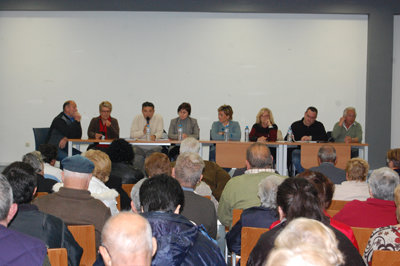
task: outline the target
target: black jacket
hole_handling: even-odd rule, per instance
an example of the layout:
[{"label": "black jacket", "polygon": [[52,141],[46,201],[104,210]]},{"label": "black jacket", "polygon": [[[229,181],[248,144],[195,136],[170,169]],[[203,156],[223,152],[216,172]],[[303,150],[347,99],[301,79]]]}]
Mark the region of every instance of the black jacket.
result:
[{"label": "black jacket", "polygon": [[66,116],[64,112],[62,112],[54,118],[51,125],[48,138],[47,139],[47,143],[52,144],[58,147],[60,140],[65,137],[70,138],[80,139],[82,135],[82,130],[80,122],[76,121],[72,121]]}]

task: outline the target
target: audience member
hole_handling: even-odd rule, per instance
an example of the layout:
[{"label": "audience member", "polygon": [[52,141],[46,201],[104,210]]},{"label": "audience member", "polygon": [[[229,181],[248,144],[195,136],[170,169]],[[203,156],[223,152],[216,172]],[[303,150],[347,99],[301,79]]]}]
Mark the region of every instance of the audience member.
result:
[{"label": "audience member", "polygon": [[335,124],[332,132],[332,136],[335,142],[356,143],[361,143],[362,139],[362,128],[359,123],[355,121],[356,117],[356,111],[354,107],[347,107],[344,111],[342,116],[339,121]]},{"label": "audience member", "polygon": [[399,239],[400,235],[400,185],[398,185],[394,192],[394,196],[396,207],[396,216],[398,224],[378,228],[372,233],[365,249],[363,257],[365,262],[369,265],[371,265],[372,258],[374,250],[383,250],[400,251]]},{"label": "audience member", "polygon": [[[302,119],[292,123],[291,128],[293,135],[295,141],[327,141],[328,139],[324,126],[321,122],[317,121],[318,110],[314,107],[310,106],[307,109]],[[300,149],[295,149],[292,153],[292,161],[298,173],[300,173],[305,170],[301,165]]]},{"label": "audience member", "polygon": [[56,167],[55,166],[57,159],[57,151],[58,151],[57,147],[51,144],[41,144],[38,149],[40,152],[42,156],[44,163],[44,177],[46,178],[55,180],[57,182],[61,182],[62,176],[62,171],[60,168]]},{"label": "audience member", "polygon": [[399,148],[397,149],[392,149],[387,152],[387,163],[388,167],[395,171],[400,175],[400,150]]},{"label": "audience member", "polygon": [[3,173],[10,184],[13,192],[14,203],[18,204],[18,211],[11,223],[9,224],[9,228],[22,233],[42,240],[48,248],[67,248],[68,261],[70,265],[79,265],[83,250],[75,240],[65,224],[62,220],[54,216],[40,212],[36,206],[31,204],[37,187],[37,182],[34,170],[30,165],[22,162],[15,162],[6,167]]},{"label": "audience member", "polygon": [[150,266],[152,258],[156,251],[157,245],[156,239],[152,237],[152,231],[149,222],[139,215],[129,212],[121,212],[121,213],[109,219],[106,223],[102,231],[102,243],[99,249],[101,255],[106,266],[117,265],[139,265]]},{"label": "audience member", "polygon": [[132,201],[131,206],[133,211],[140,212],[140,199],[139,194],[140,188],[144,181],[153,176],[163,174],[167,175],[171,175],[172,171],[171,164],[169,159],[167,155],[162,153],[156,152],[147,157],[145,161],[145,170],[148,178],[144,178],[137,182],[131,191],[131,197]]},{"label": "audience member", "polygon": [[[136,115],[132,123],[130,135],[131,139],[146,139],[146,132],[148,125],[150,129],[150,140],[153,141],[162,138],[164,128],[163,119],[161,115],[154,113],[154,104],[150,102],[144,102],[142,105],[142,114]],[[134,164],[138,169],[143,169],[144,162],[146,157],[155,152],[161,152],[161,146],[156,146],[152,145],[148,146],[142,145],[135,145],[134,148],[135,155]]]},{"label": "audience member", "polygon": [[143,184],[140,190],[140,200],[144,213],[142,214],[149,222],[152,228],[152,234],[157,240],[157,246],[158,250],[152,262],[152,265],[226,265],[223,257],[219,249],[216,244],[201,232],[201,229],[179,213],[184,209],[184,193],[178,181],[171,177],[166,175],[158,175],[146,180]]},{"label": "audience member", "polygon": [[240,219],[226,235],[227,246],[230,252],[234,252],[239,255],[241,254],[241,232],[243,227],[269,228],[271,224],[279,219],[277,209],[276,202],[277,188],[283,181],[281,177],[276,175],[272,175],[267,178],[265,178],[259,183],[258,192],[258,196],[261,202],[261,206],[256,207],[252,207],[244,210],[240,218]]},{"label": "audience member", "polygon": [[261,236],[251,253],[248,260],[247,265],[260,265],[264,263],[270,252],[273,248],[274,243],[277,237],[280,233],[287,225],[289,223],[296,218],[303,217],[319,221],[333,231],[338,241],[338,248],[342,253],[346,259],[345,263],[342,265],[365,265],[358,251],[345,235],[333,227],[329,225],[329,219],[324,213],[322,208],[323,204],[320,200],[315,186],[302,177],[284,179],[286,180],[278,187],[277,198],[277,202],[279,215],[282,222]]},{"label": "audience member", "polygon": [[277,140],[278,128],[274,121],[273,115],[270,109],[266,108],[262,108],[258,113],[256,117],[256,123],[253,125],[249,135],[249,140],[255,142],[255,141],[260,142],[266,142],[268,141],[273,142]]},{"label": "audience member", "polygon": [[332,200],[340,200],[347,201],[356,200],[365,201],[370,197],[368,183],[366,182],[366,178],[368,174],[369,169],[369,165],[365,160],[358,158],[353,158],[347,162],[346,169],[346,180],[340,184],[335,185],[335,192]]},{"label": "audience member", "polygon": [[318,152],[318,162],[319,166],[310,168],[311,171],[315,171],[321,173],[327,177],[335,184],[340,184],[346,180],[346,174],[344,170],[339,168],[335,167],[337,160],[336,153],[336,149],[331,145],[324,145],[322,146],[321,146]]},{"label": "audience member", "polygon": [[180,104],[177,110],[179,116],[178,117],[171,120],[168,132],[168,138],[174,140],[178,140],[179,135],[178,132],[179,127],[183,128],[182,129],[182,140],[187,138],[188,137],[192,137],[196,139],[199,139],[199,127],[197,123],[197,120],[191,117],[190,118],[191,110],[191,106],[189,103],[185,102],[181,104]]},{"label": "audience member", "polygon": [[218,217],[222,224],[226,226],[231,226],[232,220],[232,213],[233,209],[246,209],[251,207],[260,206],[260,200],[257,196],[258,185],[260,181],[269,176],[273,175],[276,171],[272,168],[273,160],[269,149],[265,144],[257,143],[252,144],[247,150],[246,159],[247,170],[244,175],[242,175],[231,179],[226,185],[222,193],[218,209]]},{"label": "audience member", "polygon": [[6,178],[2,175],[0,175],[0,250],[1,248],[0,257],[1,265],[32,265],[37,266],[46,265],[50,265],[47,256],[47,250],[45,244],[40,240],[35,238],[7,228],[8,223],[12,220],[18,209],[17,203],[13,203],[13,196],[12,189]]},{"label": "audience member", "polygon": [[44,169],[44,164],[41,155],[39,151],[33,151],[23,156],[22,160],[23,162],[28,164],[33,167],[36,176],[37,182],[37,192],[43,192],[52,193],[52,189],[53,185],[57,183],[56,181],[51,179],[47,179],[43,177],[44,172],[43,167]]},{"label": "audience member", "polygon": [[204,162],[198,153],[185,152],[180,154],[177,160],[175,167],[172,171],[172,175],[178,180],[184,192],[185,202],[185,209],[180,213],[184,216],[198,225],[203,225],[206,229],[208,233],[212,238],[216,239],[217,233],[217,221],[216,212],[213,203],[208,199],[196,194],[194,190],[196,186],[202,179],[202,173],[204,166]]},{"label": "audience member", "polygon": [[[293,265],[298,265],[299,261],[307,261],[306,265],[328,265],[335,266],[344,264],[345,259],[338,248],[338,242],[334,233],[334,232],[322,223],[313,219],[301,218],[296,218],[287,225],[278,236],[274,242],[275,250],[272,251],[268,259],[267,265],[292,265],[287,261],[297,262]],[[285,250],[297,254],[291,258],[290,258],[282,254],[283,261],[279,261],[277,257],[272,254],[278,250]],[[307,250],[315,251],[310,253]]]},{"label": "audience member", "polygon": [[399,175],[388,167],[382,167],[372,172],[369,179],[369,189],[371,198],[369,198],[365,201],[354,200],[348,203],[342,208],[340,212],[335,215],[334,219],[353,227],[363,227],[374,228],[397,224],[396,213],[396,207],[394,201],[394,190],[399,183]]},{"label": "audience member", "polygon": [[[58,160],[61,161],[68,155],[68,139],[71,138],[76,139],[80,139],[82,135],[82,130],[80,120],[81,120],[81,116],[77,109],[77,106],[75,102],[71,100],[67,100],[63,105],[63,111],[53,119],[50,129],[48,138],[47,143],[55,145],[58,149]],[[80,150],[73,149],[73,154],[80,154]]]},{"label": "audience member", "polygon": [[111,215],[110,210],[100,201],[91,196],[88,190],[89,183],[91,179],[94,168],[94,164],[88,159],[79,155],[65,158],[62,162],[64,166],[63,177],[64,187],[61,187],[58,192],[37,198],[33,203],[38,207],[40,211],[51,214],[60,218],[68,225],[75,224],[92,224],[95,226],[96,246],[96,251],[100,243],[100,239],[101,231],[106,221]]},{"label": "audience member", "polygon": [[[99,104],[99,110],[100,116],[92,118],[88,128],[87,133],[89,139],[95,139],[99,140],[104,139],[115,139],[119,138],[119,125],[117,119],[111,117],[112,105],[109,101],[104,101]],[[99,149],[103,151],[107,151],[108,145],[103,145],[95,143],[95,144],[90,145],[88,149],[93,148]]]}]

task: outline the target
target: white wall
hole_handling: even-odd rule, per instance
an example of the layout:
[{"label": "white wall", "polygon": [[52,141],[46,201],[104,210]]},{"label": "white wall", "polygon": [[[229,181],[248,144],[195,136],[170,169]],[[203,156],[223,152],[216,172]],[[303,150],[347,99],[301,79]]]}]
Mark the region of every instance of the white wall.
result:
[{"label": "white wall", "polygon": [[400,106],[399,102],[400,96],[400,16],[394,16],[394,35],[393,68],[392,103],[392,115],[391,120],[392,118],[391,129],[391,148],[400,148]]},{"label": "white wall", "polygon": [[327,130],[331,130],[346,106],[356,106],[358,113],[358,121],[364,126],[365,114],[367,28],[367,16],[355,15],[316,15],[254,14],[138,12],[0,12],[0,109],[2,116],[2,129],[0,133],[0,164],[20,159],[21,155],[34,149],[32,128],[49,126],[53,117],[61,111],[62,103],[68,99],[75,99],[83,116],[82,123],[85,134],[90,119],[98,114],[98,104],[106,99],[113,103],[113,116],[119,119],[122,137],[128,137],[133,116],[141,111],[141,102],[148,100],[155,103],[156,111],[164,116],[165,129],[168,130],[170,119],[176,117],[176,108],[183,100],[192,103],[192,116],[198,119],[201,130],[201,139],[208,139],[211,123],[217,119],[217,108],[223,104],[231,104],[234,110],[234,120],[238,120],[243,128],[254,123],[256,114],[261,107],[271,107],[279,128],[285,133],[291,122],[301,118],[307,106],[314,105],[319,109],[319,120],[325,124]]}]

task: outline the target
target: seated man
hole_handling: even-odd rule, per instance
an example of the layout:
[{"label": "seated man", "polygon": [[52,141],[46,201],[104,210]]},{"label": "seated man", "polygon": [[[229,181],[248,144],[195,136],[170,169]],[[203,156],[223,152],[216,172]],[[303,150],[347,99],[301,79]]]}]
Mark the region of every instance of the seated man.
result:
[{"label": "seated man", "polygon": [[157,240],[157,252],[152,263],[154,265],[226,265],[223,257],[218,247],[208,237],[204,235],[199,227],[195,225],[183,216],[179,214],[184,207],[184,193],[178,181],[171,177],[166,175],[158,175],[146,180],[143,184],[140,190],[140,200],[144,213],[141,215],[148,220],[152,228],[152,234]]},{"label": "seated man", "polygon": [[40,211],[51,214],[60,218],[68,225],[81,224],[79,225],[92,224],[95,226],[96,246],[96,251],[100,244],[101,231],[107,219],[111,216],[110,209],[105,206],[100,200],[93,198],[88,190],[88,186],[92,176],[94,165],[89,159],[79,155],[73,155],[75,156],[65,158],[62,162],[64,166],[63,177],[64,186],[57,192],[36,199],[34,203],[39,209]]},{"label": "seated man", "polygon": [[47,257],[47,250],[45,244],[40,240],[13,230],[7,228],[8,223],[12,220],[18,209],[17,203],[13,203],[13,196],[12,189],[6,178],[2,175],[0,175],[0,251],[0,261],[2,265],[33,265],[37,266],[50,264]]},{"label": "seated man", "polygon": [[[291,128],[294,137],[294,141],[327,141],[328,139],[324,126],[321,122],[317,121],[318,110],[314,107],[310,106],[307,109],[302,119],[292,123]],[[304,171],[304,169],[301,165],[301,159],[300,155],[301,153],[300,149],[294,149],[292,152],[292,161],[295,167],[297,172],[300,173]]]},{"label": "seated man", "polygon": [[[131,127],[130,138],[135,139],[141,139],[146,140],[146,136],[147,128],[150,127],[150,133],[149,140],[154,141],[158,139],[162,138],[164,128],[163,123],[163,119],[161,115],[154,113],[154,104],[150,102],[144,102],[142,105],[142,114],[137,115],[134,119]],[[134,148],[135,155],[134,162],[134,166],[140,169],[143,169],[144,163],[145,158],[149,156],[152,152],[161,152],[161,146],[148,145],[135,145]]]},{"label": "seated man", "polygon": [[332,132],[332,136],[336,142],[355,143],[361,143],[362,139],[362,128],[359,123],[355,121],[356,117],[356,112],[355,108],[351,107],[347,107],[344,111],[342,116],[339,121],[335,124]]},{"label": "seated man", "polygon": [[137,214],[127,212],[123,212],[107,220],[102,232],[102,243],[99,249],[99,251],[106,266],[117,265],[140,265],[149,266],[151,265],[152,257],[155,253],[157,248],[157,243],[154,237],[152,237],[152,233],[150,225],[147,220]]},{"label": "seated man", "polygon": [[178,156],[175,167],[172,171],[172,175],[178,180],[184,192],[185,200],[185,207],[181,214],[198,225],[204,225],[208,233],[212,238],[216,239],[217,233],[217,221],[216,212],[213,204],[210,200],[195,193],[194,189],[201,180],[202,178],[202,172],[204,168],[204,162],[198,153],[185,152]]},{"label": "seated man", "polygon": [[[276,175],[274,169],[272,169],[273,161],[269,148],[265,144],[259,143],[254,143],[247,149],[246,160],[247,171],[243,175],[232,178],[226,185],[222,193],[218,209],[218,218],[223,225],[230,227],[232,222],[232,213],[233,209],[246,209],[251,207],[260,206],[261,202],[257,196],[258,186],[261,180],[272,175]],[[280,176],[283,180],[286,177]]]},{"label": "seated man", "polygon": [[374,228],[397,224],[396,211],[396,207],[394,201],[394,191],[399,182],[399,175],[388,167],[383,167],[373,171],[369,179],[369,185],[371,198],[370,198],[365,201],[354,200],[346,204],[339,213],[336,214],[333,218],[350,226],[355,227],[361,227]]},{"label": "seated man", "polygon": [[39,151],[33,151],[23,156],[22,161],[25,163],[29,164],[34,170],[36,175],[37,181],[37,192],[43,192],[52,193],[53,191],[52,189],[53,185],[57,183],[56,181],[51,179],[47,179],[43,177],[44,172],[43,167],[44,169],[44,164],[42,158],[42,157]]},{"label": "seated man", "polygon": [[14,230],[39,239],[43,241],[48,248],[67,248],[68,260],[70,265],[79,265],[83,251],[70,232],[67,227],[61,219],[51,215],[40,212],[36,206],[31,204],[31,202],[36,191],[36,176],[33,168],[28,164],[21,162],[14,162],[7,167],[3,172],[12,187],[13,193],[14,203],[18,204],[18,212],[12,221],[9,225],[9,228]]},{"label": "seated man", "polygon": [[62,176],[62,170],[59,168],[54,166],[57,160],[57,147],[51,144],[42,144],[39,146],[39,150],[42,155],[42,156],[44,163],[44,177],[46,178],[55,180],[57,182],[61,182]]},{"label": "seated man", "polygon": [[[53,119],[50,129],[48,138],[47,143],[55,145],[58,149],[58,160],[61,161],[68,155],[68,138],[80,139],[82,135],[82,130],[80,122],[81,116],[77,110],[77,106],[75,102],[70,100],[63,103],[63,111]],[[80,154],[80,151],[73,149],[73,154]]]},{"label": "seated man", "polygon": [[336,150],[333,146],[329,145],[324,145],[322,146],[321,146],[318,152],[318,162],[319,166],[317,167],[313,167],[308,170],[312,171],[319,172],[323,174],[327,177],[335,184],[340,184],[345,181],[346,181],[346,174],[344,170],[339,168],[335,167],[337,161],[336,154]]}]

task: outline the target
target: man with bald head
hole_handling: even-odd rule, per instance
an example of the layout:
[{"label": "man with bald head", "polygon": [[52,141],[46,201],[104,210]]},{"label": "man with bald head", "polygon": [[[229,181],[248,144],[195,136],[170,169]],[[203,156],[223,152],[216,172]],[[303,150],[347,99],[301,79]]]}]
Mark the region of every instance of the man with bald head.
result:
[{"label": "man with bald head", "polygon": [[[247,169],[245,174],[232,178],[226,185],[221,196],[218,209],[218,217],[222,224],[226,226],[231,226],[232,220],[232,209],[246,209],[251,207],[260,206],[261,202],[257,195],[259,182],[263,179],[271,175],[275,174],[275,170],[272,168],[273,164],[273,158],[268,147],[264,144],[260,143],[254,143],[247,149],[246,160],[246,165]],[[281,176],[283,180],[286,177]]]},{"label": "man with bald head", "polygon": [[[63,103],[63,111],[53,119],[48,136],[47,143],[55,145],[58,149],[58,160],[62,161],[61,160],[67,157],[68,149],[68,138],[80,139],[82,135],[82,130],[80,121],[82,117],[78,111],[76,103],[71,100],[69,100]],[[80,154],[80,151],[73,149],[73,154]]]},{"label": "man with bald head", "polygon": [[318,160],[319,166],[317,167],[310,168],[311,171],[319,172],[323,174],[327,177],[335,184],[340,184],[345,181],[346,181],[346,174],[344,170],[339,168],[335,167],[336,161],[337,163],[336,153],[336,149],[331,145],[325,145],[321,146],[318,152]]},{"label": "man with bald head", "polygon": [[154,255],[157,248],[157,243],[154,237],[152,237],[152,233],[150,225],[146,219],[137,214],[130,212],[122,212],[107,221],[102,232],[102,243],[99,249],[101,255],[106,266],[115,265],[151,265],[152,256]]}]

